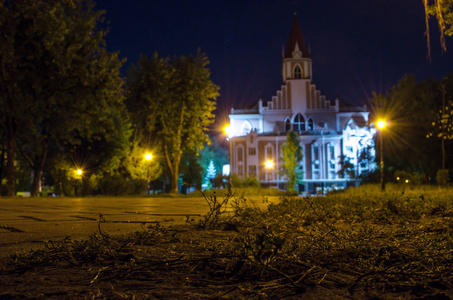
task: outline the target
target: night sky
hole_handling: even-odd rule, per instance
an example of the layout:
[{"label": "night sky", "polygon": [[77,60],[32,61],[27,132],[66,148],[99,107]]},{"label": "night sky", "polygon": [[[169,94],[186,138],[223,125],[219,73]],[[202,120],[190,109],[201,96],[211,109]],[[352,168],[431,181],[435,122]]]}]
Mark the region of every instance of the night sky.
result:
[{"label": "night sky", "polygon": [[385,93],[406,73],[414,73],[419,81],[430,77],[441,78],[453,69],[453,38],[447,38],[447,53],[440,51],[438,29],[435,23],[431,23],[432,62],[427,61],[424,10],[421,0],[276,0],[272,1],[190,0],[98,0],[98,9],[106,10],[105,18],[111,30],[106,38],[109,51],[120,51],[120,57],[127,57],[127,62],[121,71],[125,74],[131,63],[136,63],[141,53],[150,56],[156,51],[162,56],[195,54],[198,48],[206,53],[211,62],[212,81],[221,87],[218,102],[218,115],[226,121],[229,107],[245,107],[257,101],[261,94],[265,101],[270,99],[281,86],[281,61],[282,45],[286,46],[293,17],[296,11],[307,46],[311,49],[313,64],[313,81],[328,99],[333,100],[337,94],[346,103],[356,105],[366,104],[373,91]]}]

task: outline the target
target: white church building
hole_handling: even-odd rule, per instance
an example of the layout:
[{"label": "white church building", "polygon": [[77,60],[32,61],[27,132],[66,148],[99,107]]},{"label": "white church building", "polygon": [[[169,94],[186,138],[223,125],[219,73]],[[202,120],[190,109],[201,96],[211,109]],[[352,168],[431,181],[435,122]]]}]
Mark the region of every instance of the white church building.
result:
[{"label": "white church building", "polygon": [[[338,98],[333,101],[328,100],[316,86],[312,79],[312,63],[311,54],[306,46],[296,15],[293,21],[287,46],[282,55],[282,72],[283,84],[267,102],[260,98],[253,106],[243,109],[232,108],[229,116],[230,124],[229,138],[230,170],[240,178],[255,177],[264,185],[284,189],[287,180],[281,171],[282,161],[282,147],[285,143],[287,132],[291,130],[298,132],[303,152],[303,157],[300,167],[303,174],[303,180],[299,187],[300,193],[316,193],[345,187],[355,182],[358,176],[375,168],[373,160],[360,160],[366,150],[369,156],[374,157],[373,127],[369,123],[367,107],[353,107],[345,105]],[[344,175],[341,171],[343,161],[350,161],[354,175]],[[266,166],[267,160],[273,163]]]}]

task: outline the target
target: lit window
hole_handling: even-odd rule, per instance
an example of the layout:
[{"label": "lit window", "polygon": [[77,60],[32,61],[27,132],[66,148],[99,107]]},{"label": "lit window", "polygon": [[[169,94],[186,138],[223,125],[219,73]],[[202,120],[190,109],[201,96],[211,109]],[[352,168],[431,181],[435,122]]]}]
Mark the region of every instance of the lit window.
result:
[{"label": "lit window", "polygon": [[330,143],[327,146],[328,163],[329,169],[329,178],[331,179],[335,179],[336,177],[336,171],[335,173],[336,168],[335,151],[335,145]]},{"label": "lit window", "polygon": [[311,149],[312,153],[312,178],[315,179],[320,179],[320,150],[319,145],[315,143],[316,144],[313,144]]},{"label": "lit window", "polygon": [[300,114],[297,114],[294,121],[294,130],[297,131],[305,131],[305,121],[304,117]]},{"label": "lit window", "polygon": [[249,165],[249,177],[251,177],[256,178],[257,170],[256,165]]},{"label": "lit window", "polygon": [[297,65],[294,70],[294,78],[297,79],[301,79],[302,77],[302,75],[301,68]]},{"label": "lit window", "polygon": [[243,149],[242,147],[238,147],[237,149],[238,161],[241,162],[243,161]]},{"label": "lit window", "polygon": [[313,168],[316,170],[318,170],[320,166],[319,155],[319,146],[316,144],[315,143],[312,147],[312,154]]},{"label": "lit window", "polygon": [[273,146],[271,144],[267,144],[269,145],[266,145],[265,150],[265,160],[273,160]]}]

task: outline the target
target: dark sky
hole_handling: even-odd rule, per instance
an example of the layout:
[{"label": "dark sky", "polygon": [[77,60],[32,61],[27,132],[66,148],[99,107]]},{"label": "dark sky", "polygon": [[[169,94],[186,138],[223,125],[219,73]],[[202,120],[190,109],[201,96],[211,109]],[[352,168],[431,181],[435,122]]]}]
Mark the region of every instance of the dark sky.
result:
[{"label": "dark sky", "polygon": [[294,13],[296,11],[307,46],[311,49],[313,61],[313,81],[328,99],[333,100],[337,94],[346,103],[358,105],[366,103],[372,91],[386,93],[405,73],[414,73],[419,81],[430,77],[441,78],[453,69],[453,38],[447,38],[447,52],[443,54],[439,47],[438,30],[435,23],[431,24],[432,42],[432,62],[427,61],[424,10],[421,0],[277,0],[271,1],[230,0],[98,0],[98,9],[106,10],[105,19],[109,22],[110,32],[106,38],[109,51],[120,50],[120,57],[127,57],[127,62],[122,70],[124,74],[131,63],[137,63],[140,53],[150,56],[156,49],[161,56],[186,54],[194,54],[199,47],[211,60],[212,81],[220,86],[219,111],[225,117],[230,106],[243,107],[257,101],[260,95],[267,101],[281,86],[281,61],[282,45],[286,45]]}]

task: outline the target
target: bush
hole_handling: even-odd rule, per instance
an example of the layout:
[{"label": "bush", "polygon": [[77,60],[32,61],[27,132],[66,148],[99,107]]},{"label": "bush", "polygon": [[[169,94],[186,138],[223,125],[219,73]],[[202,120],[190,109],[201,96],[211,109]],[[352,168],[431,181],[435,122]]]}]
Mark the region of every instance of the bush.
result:
[{"label": "bush", "polygon": [[243,187],[259,187],[261,186],[258,180],[254,177],[247,177],[243,182]]},{"label": "bush", "polygon": [[232,186],[233,187],[235,188],[242,187],[242,181],[237,174],[231,174],[231,178],[230,178]]},{"label": "bush", "polygon": [[437,173],[436,177],[436,181],[439,186],[446,186],[448,182],[449,174],[449,170],[445,169],[441,170],[438,170]]},{"label": "bush", "polygon": [[146,180],[139,179],[137,180],[131,180],[119,174],[115,174],[113,175],[108,175],[102,178],[99,182],[99,190],[102,195],[110,195],[114,196],[125,195],[136,195],[144,193],[146,190]]}]

